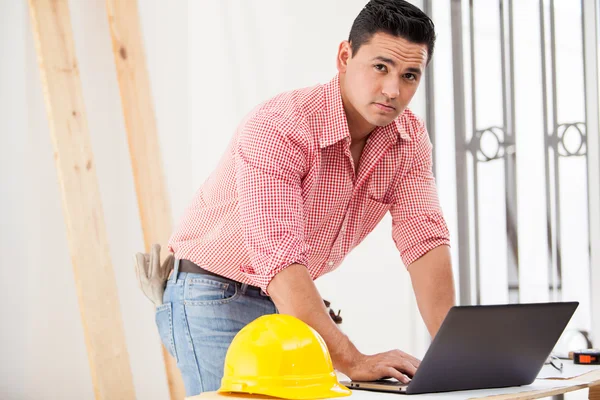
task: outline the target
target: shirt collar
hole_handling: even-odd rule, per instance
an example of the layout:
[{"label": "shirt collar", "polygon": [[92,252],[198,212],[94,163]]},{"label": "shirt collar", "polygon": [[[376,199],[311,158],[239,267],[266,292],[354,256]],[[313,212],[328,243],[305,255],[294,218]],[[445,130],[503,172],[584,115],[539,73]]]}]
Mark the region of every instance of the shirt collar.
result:
[{"label": "shirt collar", "polygon": [[[325,84],[325,125],[319,139],[320,147],[324,148],[350,136],[347,120],[342,100],[339,79],[339,74],[337,74],[329,83]],[[374,131],[383,131],[390,139],[399,137],[404,140],[411,141],[411,138],[409,134],[402,114],[391,123]]]},{"label": "shirt collar", "polygon": [[339,79],[339,73],[329,83],[325,84],[324,90],[325,104],[325,125],[319,139],[321,149],[322,148],[329,146],[345,138],[350,138],[349,129],[341,95]]}]

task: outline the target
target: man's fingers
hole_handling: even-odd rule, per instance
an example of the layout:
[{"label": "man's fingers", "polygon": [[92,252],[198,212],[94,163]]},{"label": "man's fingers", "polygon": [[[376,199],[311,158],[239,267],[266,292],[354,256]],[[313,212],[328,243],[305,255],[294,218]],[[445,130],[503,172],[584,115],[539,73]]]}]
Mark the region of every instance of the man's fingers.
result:
[{"label": "man's fingers", "polygon": [[401,354],[405,358],[409,359],[409,360],[414,366],[418,368],[420,365],[420,360],[413,356],[400,350],[399,350]]},{"label": "man's fingers", "polygon": [[384,371],[386,375],[394,378],[401,382],[406,384],[410,382],[410,379],[402,373],[396,369],[392,367],[387,367]]},{"label": "man's fingers", "polygon": [[404,357],[405,360],[409,363],[416,368],[418,368],[420,364],[420,361],[419,361],[413,357]]},{"label": "man's fingers", "polygon": [[416,368],[408,359],[404,358],[395,358],[392,360],[390,360],[389,365],[394,368],[400,371],[406,373],[408,376],[413,377],[416,372]]},{"label": "man's fingers", "polygon": [[397,349],[392,351],[394,357],[397,358],[403,359],[405,360],[411,364],[416,368],[418,368],[420,364],[420,361],[416,358],[402,351]]}]

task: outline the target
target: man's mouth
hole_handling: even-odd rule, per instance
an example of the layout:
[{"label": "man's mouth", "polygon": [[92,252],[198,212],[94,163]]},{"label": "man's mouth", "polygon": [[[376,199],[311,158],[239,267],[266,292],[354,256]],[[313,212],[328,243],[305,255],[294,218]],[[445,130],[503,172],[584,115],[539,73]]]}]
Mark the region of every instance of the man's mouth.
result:
[{"label": "man's mouth", "polygon": [[390,112],[395,111],[395,107],[381,103],[375,103],[376,107],[383,111]]}]

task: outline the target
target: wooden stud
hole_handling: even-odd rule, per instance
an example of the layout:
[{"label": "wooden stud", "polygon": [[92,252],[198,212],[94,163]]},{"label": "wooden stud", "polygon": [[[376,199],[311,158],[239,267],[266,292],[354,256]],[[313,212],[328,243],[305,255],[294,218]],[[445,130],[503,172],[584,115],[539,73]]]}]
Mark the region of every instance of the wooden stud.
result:
[{"label": "wooden stud", "polygon": [[66,227],[77,291],[95,398],[100,400],[135,399],[133,380],[129,362],[115,277],[109,254],[109,250],[98,182],[90,141],[68,6],[68,0],[28,0],[45,99],[61,194]]},{"label": "wooden stud", "polygon": [[[165,255],[167,242],[172,230],[171,211],[164,178],[149,76],[146,66],[146,61],[139,18],[137,0],[107,0],[106,2],[114,55],[131,160],[146,251],[149,251],[153,243],[160,243]],[[182,400],[185,395],[183,383],[175,361],[163,346],[163,352],[171,400]]]}]

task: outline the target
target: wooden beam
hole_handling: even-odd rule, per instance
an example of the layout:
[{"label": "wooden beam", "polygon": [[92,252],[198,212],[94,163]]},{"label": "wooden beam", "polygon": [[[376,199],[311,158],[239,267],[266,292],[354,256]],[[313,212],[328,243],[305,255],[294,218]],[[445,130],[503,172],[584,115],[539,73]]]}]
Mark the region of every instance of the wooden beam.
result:
[{"label": "wooden beam", "polygon": [[[148,252],[153,243],[159,243],[166,251],[166,244],[172,231],[171,211],[164,178],[149,76],[147,69],[140,24],[137,0],[107,0],[106,2],[114,55],[131,160],[145,247]],[[175,361],[163,347],[163,352],[171,400],[182,400],[185,395],[184,385]]]},{"label": "wooden beam", "polygon": [[68,6],[68,0],[28,0],[40,69],[63,206],[65,221],[91,374],[96,400],[136,399],[126,344],[114,273],[109,254],[109,249],[96,171],[90,141]]}]

